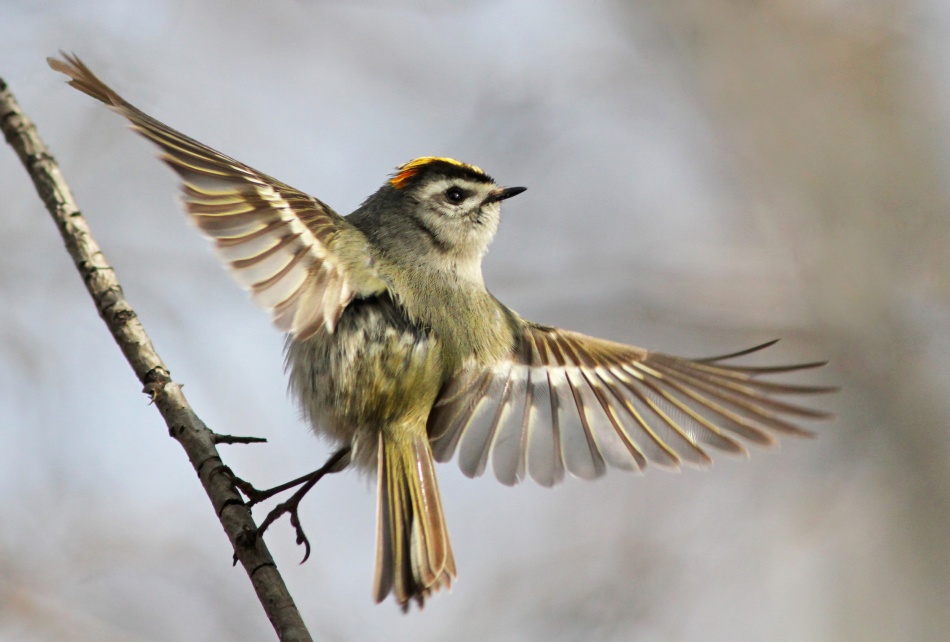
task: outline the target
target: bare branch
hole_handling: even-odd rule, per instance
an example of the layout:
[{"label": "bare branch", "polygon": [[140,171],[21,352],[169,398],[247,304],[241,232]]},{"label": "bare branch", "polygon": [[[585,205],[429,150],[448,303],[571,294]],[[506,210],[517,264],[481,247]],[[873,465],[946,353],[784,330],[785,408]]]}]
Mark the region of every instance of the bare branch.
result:
[{"label": "bare branch", "polygon": [[15,150],[34,183],[40,197],[53,218],[99,312],[132,368],[165,420],[171,434],[183,447],[197,474],[234,549],[235,558],[242,564],[251,580],[258,597],[281,641],[308,641],[312,639],[276,566],[262,539],[247,507],[234,487],[231,478],[215,447],[215,442],[228,442],[211,432],[192,410],[181,391],[181,386],[174,382],[124,295],[112,269],[94,239],[54,159],[38,135],[35,126],[24,114],[4,81],[0,78],[0,127],[7,141]]}]

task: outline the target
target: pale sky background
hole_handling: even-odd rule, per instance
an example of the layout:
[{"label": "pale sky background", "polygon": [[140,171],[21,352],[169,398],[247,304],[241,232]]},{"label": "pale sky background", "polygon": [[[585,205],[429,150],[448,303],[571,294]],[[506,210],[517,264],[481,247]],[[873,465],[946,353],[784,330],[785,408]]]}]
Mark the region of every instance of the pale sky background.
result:
[{"label": "pale sky background", "polygon": [[[939,0],[671,1],[258,2],[213,0],[2,2],[0,6],[0,72],[49,144],[135,310],[200,417],[219,433],[264,435],[268,445],[221,447],[226,464],[263,488],[318,467],[331,451],[311,436],[285,393],[280,336],[229,279],[179,210],[174,177],[120,118],[64,84],[44,61],[60,49],[75,52],[132,103],[179,130],[349,213],[401,163],[420,155],[450,156],[479,165],[504,184],[530,187],[505,205],[501,229],[484,266],[495,295],[528,318],[684,356],[717,355],[781,336],[761,364],[833,359],[831,367],[795,380],[844,386],[842,394],[813,402],[840,415],[835,423],[815,424],[818,440],[784,440],[780,452],[755,451],[749,462],[720,457],[711,472],[611,474],[594,484],[571,480],[554,490],[463,478],[453,462],[437,469],[460,577],[455,588],[408,615],[371,599],[375,508],[372,484],[351,471],[323,481],[304,503],[302,517],[315,551],[305,565],[286,519],[272,526],[266,539],[313,635],[320,640],[936,640],[950,628],[950,214],[950,84],[950,6]],[[0,171],[0,640],[274,640],[243,570],[231,568],[229,547],[193,472],[110,338],[13,151],[4,148]]]}]

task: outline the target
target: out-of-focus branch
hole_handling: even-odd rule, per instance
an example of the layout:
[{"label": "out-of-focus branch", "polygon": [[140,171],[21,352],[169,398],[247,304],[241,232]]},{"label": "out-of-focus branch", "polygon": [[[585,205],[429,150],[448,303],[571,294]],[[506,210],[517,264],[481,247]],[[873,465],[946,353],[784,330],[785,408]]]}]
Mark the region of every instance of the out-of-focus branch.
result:
[{"label": "out-of-focus branch", "polygon": [[181,444],[188,456],[234,549],[236,559],[243,565],[266,613],[282,641],[310,641],[311,637],[287,588],[261,538],[256,536],[257,527],[236,489],[215,447],[215,443],[230,443],[210,431],[193,411],[181,391],[181,386],[173,381],[133,310],[125,298],[113,271],[94,239],[54,159],[38,135],[35,126],[22,111],[4,81],[0,78],[0,127],[7,141],[15,150],[34,183],[40,197],[53,218],[99,312],[129,363],[165,420],[171,436]]}]

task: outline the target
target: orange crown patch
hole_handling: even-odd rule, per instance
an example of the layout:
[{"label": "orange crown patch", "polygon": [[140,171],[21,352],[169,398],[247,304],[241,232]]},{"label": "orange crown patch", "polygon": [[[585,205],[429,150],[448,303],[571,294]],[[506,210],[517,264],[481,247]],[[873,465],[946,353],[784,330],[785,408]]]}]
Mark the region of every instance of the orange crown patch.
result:
[{"label": "orange crown patch", "polygon": [[483,170],[476,166],[464,163],[454,159],[443,157],[436,157],[427,156],[414,159],[398,167],[396,173],[390,178],[389,183],[398,189],[403,188],[408,180],[418,173],[421,169],[433,163],[444,163],[479,174],[484,175]]}]

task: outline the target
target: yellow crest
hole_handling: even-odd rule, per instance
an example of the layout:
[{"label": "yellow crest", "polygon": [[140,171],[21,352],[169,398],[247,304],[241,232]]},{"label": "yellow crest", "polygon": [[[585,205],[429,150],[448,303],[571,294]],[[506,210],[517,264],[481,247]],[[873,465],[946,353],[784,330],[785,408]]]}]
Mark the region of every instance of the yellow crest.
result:
[{"label": "yellow crest", "polygon": [[414,159],[398,167],[396,173],[390,178],[389,183],[398,189],[403,188],[408,180],[419,172],[423,168],[433,163],[443,163],[479,174],[484,175],[483,170],[476,166],[464,163],[454,159],[443,157],[438,157],[426,156]]}]

